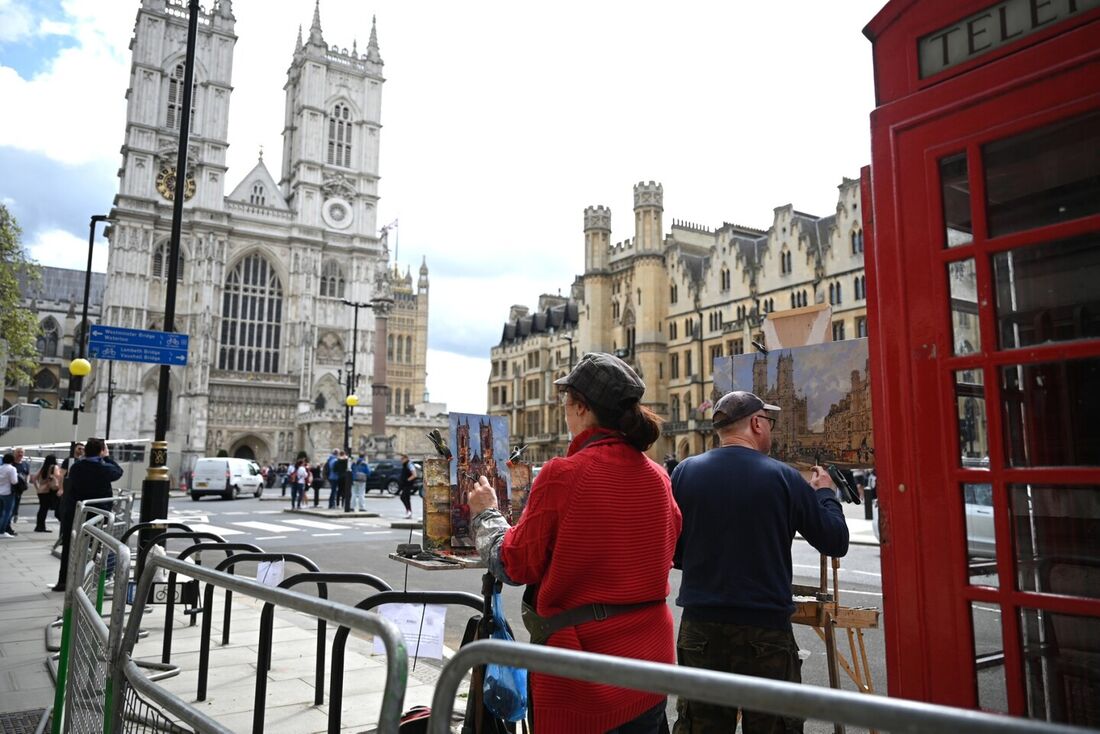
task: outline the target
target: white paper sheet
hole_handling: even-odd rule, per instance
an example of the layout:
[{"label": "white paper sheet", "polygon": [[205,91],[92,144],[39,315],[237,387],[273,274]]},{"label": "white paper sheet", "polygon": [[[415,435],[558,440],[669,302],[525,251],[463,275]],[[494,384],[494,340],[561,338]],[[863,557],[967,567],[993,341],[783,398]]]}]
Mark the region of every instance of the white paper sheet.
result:
[{"label": "white paper sheet", "polygon": [[[404,637],[409,658],[417,657],[442,660],[446,607],[442,605],[396,604],[385,604],[376,609],[379,614],[397,625]],[[383,654],[385,650],[380,637],[374,636],[374,654]]]},{"label": "white paper sheet", "polygon": [[276,587],[281,583],[284,578],[285,568],[285,562],[281,560],[268,562],[259,562],[257,565],[257,572],[256,581],[272,587]]}]

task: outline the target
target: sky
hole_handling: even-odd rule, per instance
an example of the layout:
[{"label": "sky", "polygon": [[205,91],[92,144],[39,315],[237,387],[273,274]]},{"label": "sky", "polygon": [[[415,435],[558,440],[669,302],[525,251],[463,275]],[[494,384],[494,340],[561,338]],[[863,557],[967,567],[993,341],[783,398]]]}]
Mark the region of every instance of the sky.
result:
[{"label": "sky", "polygon": [[[384,68],[378,224],[399,220],[394,254],[402,270],[426,260],[430,273],[428,387],[432,402],[445,402],[452,411],[484,413],[489,359],[513,303],[535,307],[540,293],[565,294],[583,267],[583,209],[601,203],[612,210],[612,243],[632,237],[633,184],[651,180],[664,184],[664,229],[676,218],[716,228],[726,221],[766,229],[779,205],[825,217],[834,211],[841,177],[855,178],[870,159],[869,117],[873,104],[871,45],[860,33],[884,0],[729,2],[708,0],[526,3],[497,1],[319,0],[323,35],[327,44],[364,51],[374,15]],[[28,253],[43,265],[80,268],[86,259],[89,216],[108,212],[117,188],[130,68],[129,48],[139,0],[0,0],[0,199],[19,220]],[[299,24],[309,30],[315,0],[234,0],[236,41],[230,114],[227,194],[253,166],[261,145],[269,171],[280,171],[284,84]],[[92,269],[106,271],[107,242],[98,236]]]}]

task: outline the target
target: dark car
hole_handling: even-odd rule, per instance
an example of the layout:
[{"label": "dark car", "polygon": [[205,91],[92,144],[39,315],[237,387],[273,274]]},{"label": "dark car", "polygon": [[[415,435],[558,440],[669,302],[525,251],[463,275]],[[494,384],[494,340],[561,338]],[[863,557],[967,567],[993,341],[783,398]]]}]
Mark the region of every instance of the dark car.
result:
[{"label": "dark car", "polygon": [[[399,493],[399,484],[402,468],[401,460],[391,459],[384,459],[379,461],[369,462],[370,473],[365,486],[367,492],[374,489],[395,494]],[[412,462],[417,474],[413,484],[413,493],[422,494],[423,486],[423,468],[418,462]]]}]

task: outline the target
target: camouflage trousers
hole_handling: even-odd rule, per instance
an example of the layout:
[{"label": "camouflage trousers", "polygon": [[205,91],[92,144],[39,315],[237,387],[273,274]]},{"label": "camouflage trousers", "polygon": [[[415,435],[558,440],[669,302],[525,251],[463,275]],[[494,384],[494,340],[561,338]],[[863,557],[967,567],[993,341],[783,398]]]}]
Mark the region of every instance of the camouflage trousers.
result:
[{"label": "camouflage trousers", "polygon": [[[797,683],[801,683],[801,661],[798,655],[798,647],[792,632],[734,624],[695,621],[684,619],[681,623],[677,644],[678,661],[681,665]],[[738,709],[696,702],[681,698],[677,702],[678,718],[673,730],[674,734],[729,734],[736,729]],[[803,732],[803,720],[747,710],[742,710],[742,731],[746,734],[790,734]]]}]

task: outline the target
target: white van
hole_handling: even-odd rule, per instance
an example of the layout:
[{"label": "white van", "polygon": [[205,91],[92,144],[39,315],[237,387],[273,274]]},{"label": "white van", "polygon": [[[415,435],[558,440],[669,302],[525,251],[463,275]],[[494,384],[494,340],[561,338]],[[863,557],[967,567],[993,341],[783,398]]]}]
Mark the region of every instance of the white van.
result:
[{"label": "white van", "polygon": [[254,462],[245,459],[226,457],[205,457],[197,460],[193,470],[189,491],[191,499],[197,501],[204,495],[218,495],[225,499],[235,499],[241,494],[251,494],[259,499],[263,490],[263,479],[258,465]]}]

